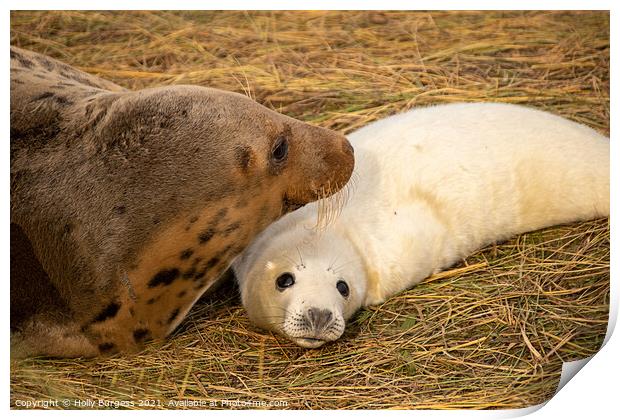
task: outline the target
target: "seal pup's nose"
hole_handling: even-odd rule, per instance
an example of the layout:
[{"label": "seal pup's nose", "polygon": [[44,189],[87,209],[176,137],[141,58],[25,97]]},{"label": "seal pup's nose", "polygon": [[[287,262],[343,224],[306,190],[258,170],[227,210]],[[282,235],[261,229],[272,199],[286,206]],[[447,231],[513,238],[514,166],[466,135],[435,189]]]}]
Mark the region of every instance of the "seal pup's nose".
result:
[{"label": "seal pup's nose", "polygon": [[333,320],[333,315],[331,311],[327,309],[320,309],[313,307],[308,309],[305,315],[306,324],[317,333],[327,329],[331,324]]}]

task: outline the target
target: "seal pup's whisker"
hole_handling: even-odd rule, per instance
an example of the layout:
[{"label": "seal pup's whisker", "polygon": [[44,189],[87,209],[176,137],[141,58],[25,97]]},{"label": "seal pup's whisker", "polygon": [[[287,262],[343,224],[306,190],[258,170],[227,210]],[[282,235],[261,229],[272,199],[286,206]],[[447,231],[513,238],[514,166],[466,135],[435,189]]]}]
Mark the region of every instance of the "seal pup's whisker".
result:
[{"label": "seal pup's whisker", "polygon": [[304,266],[304,262],[302,254],[299,247],[300,246],[296,246],[296,250],[300,260],[299,265],[303,267]]},{"label": "seal pup's whisker", "polygon": [[337,262],[341,254],[339,253],[338,253],[331,259],[329,264],[327,268],[328,271],[333,269],[334,264]]},{"label": "seal pup's whisker", "polygon": [[291,264],[294,266],[297,266],[297,264],[295,260],[287,254],[286,253],[281,256]]},{"label": "seal pup's whisker", "polygon": [[283,322],[285,318],[285,316],[283,315],[265,315],[263,316],[258,317],[254,318],[257,320],[268,321],[274,321],[274,320]]},{"label": "seal pup's whisker", "polygon": [[356,257],[349,260],[336,267],[331,267],[331,270],[337,273],[341,272],[343,268],[345,268],[347,265],[362,261],[362,258],[357,256]]},{"label": "seal pup's whisker", "polygon": [[282,329],[285,323],[288,318],[293,318],[301,314],[292,311],[285,307],[281,306],[272,305],[268,305],[265,307],[274,310],[275,308],[275,313],[265,314],[254,318],[254,321],[260,323],[264,321],[268,322],[273,325],[279,325]]}]

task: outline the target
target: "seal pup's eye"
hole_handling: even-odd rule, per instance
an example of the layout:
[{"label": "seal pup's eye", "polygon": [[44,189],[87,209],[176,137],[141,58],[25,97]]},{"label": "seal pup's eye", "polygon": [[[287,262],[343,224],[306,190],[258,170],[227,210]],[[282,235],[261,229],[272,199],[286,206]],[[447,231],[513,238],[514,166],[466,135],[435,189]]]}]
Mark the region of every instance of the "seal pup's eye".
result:
[{"label": "seal pup's eye", "polygon": [[288,140],[286,136],[282,135],[278,137],[278,138],[272,151],[272,158],[275,163],[280,163],[286,159],[288,152]]},{"label": "seal pup's eye", "polygon": [[277,277],[276,282],[277,289],[281,291],[291,286],[295,283],[295,279],[293,274],[291,273],[286,272]]},{"label": "seal pup's eye", "polygon": [[349,296],[349,288],[346,282],[342,280],[339,280],[336,285],[336,287],[341,295],[346,298],[347,297]]}]

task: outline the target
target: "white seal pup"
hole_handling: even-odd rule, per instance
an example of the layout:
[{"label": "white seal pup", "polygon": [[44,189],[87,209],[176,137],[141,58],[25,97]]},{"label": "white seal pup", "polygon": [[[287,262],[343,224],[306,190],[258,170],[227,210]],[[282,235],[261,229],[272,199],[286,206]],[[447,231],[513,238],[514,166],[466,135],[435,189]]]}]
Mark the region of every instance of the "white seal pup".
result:
[{"label": "white seal pup", "polygon": [[338,216],[326,226],[316,230],[319,203],[310,204],[286,216],[260,234],[233,265],[240,288],[242,300],[251,320],[261,327],[282,334],[301,346],[316,347],[338,338],[343,333],[346,320],[362,306],[376,304],[458,261],[484,245],[521,233],[553,225],[609,216],[609,140],[588,127],[548,113],[520,106],[488,103],[444,105],[418,109],[386,118],[362,128],[348,137],[355,150],[355,171],[348,188],[338,194],[350,194]]}]

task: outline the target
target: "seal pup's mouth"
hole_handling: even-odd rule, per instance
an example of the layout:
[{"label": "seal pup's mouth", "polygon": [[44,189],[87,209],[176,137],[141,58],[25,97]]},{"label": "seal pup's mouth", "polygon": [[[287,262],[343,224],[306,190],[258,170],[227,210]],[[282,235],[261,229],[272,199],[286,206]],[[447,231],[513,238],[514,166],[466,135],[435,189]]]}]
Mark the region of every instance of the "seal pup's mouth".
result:
[{"label": "seal pup's mouth", "polygon": [[282,324],[277,328],[282,335],[301,347],[308,348],[318,348],[330,342],[336,341],[343,334],[345,323],[342,313],[338,310],[322,309],[315,307],[311,307],[300,310],[288,310],[288,315]]},{"label": "seal pup's mouth", "polygon": [[290,337],[292,341],[299,345],[299,346],[307,348],[317,348],[325,344],[327,342],[324,340],[319,339],[312,337],[295,337],[297,338]]}]

